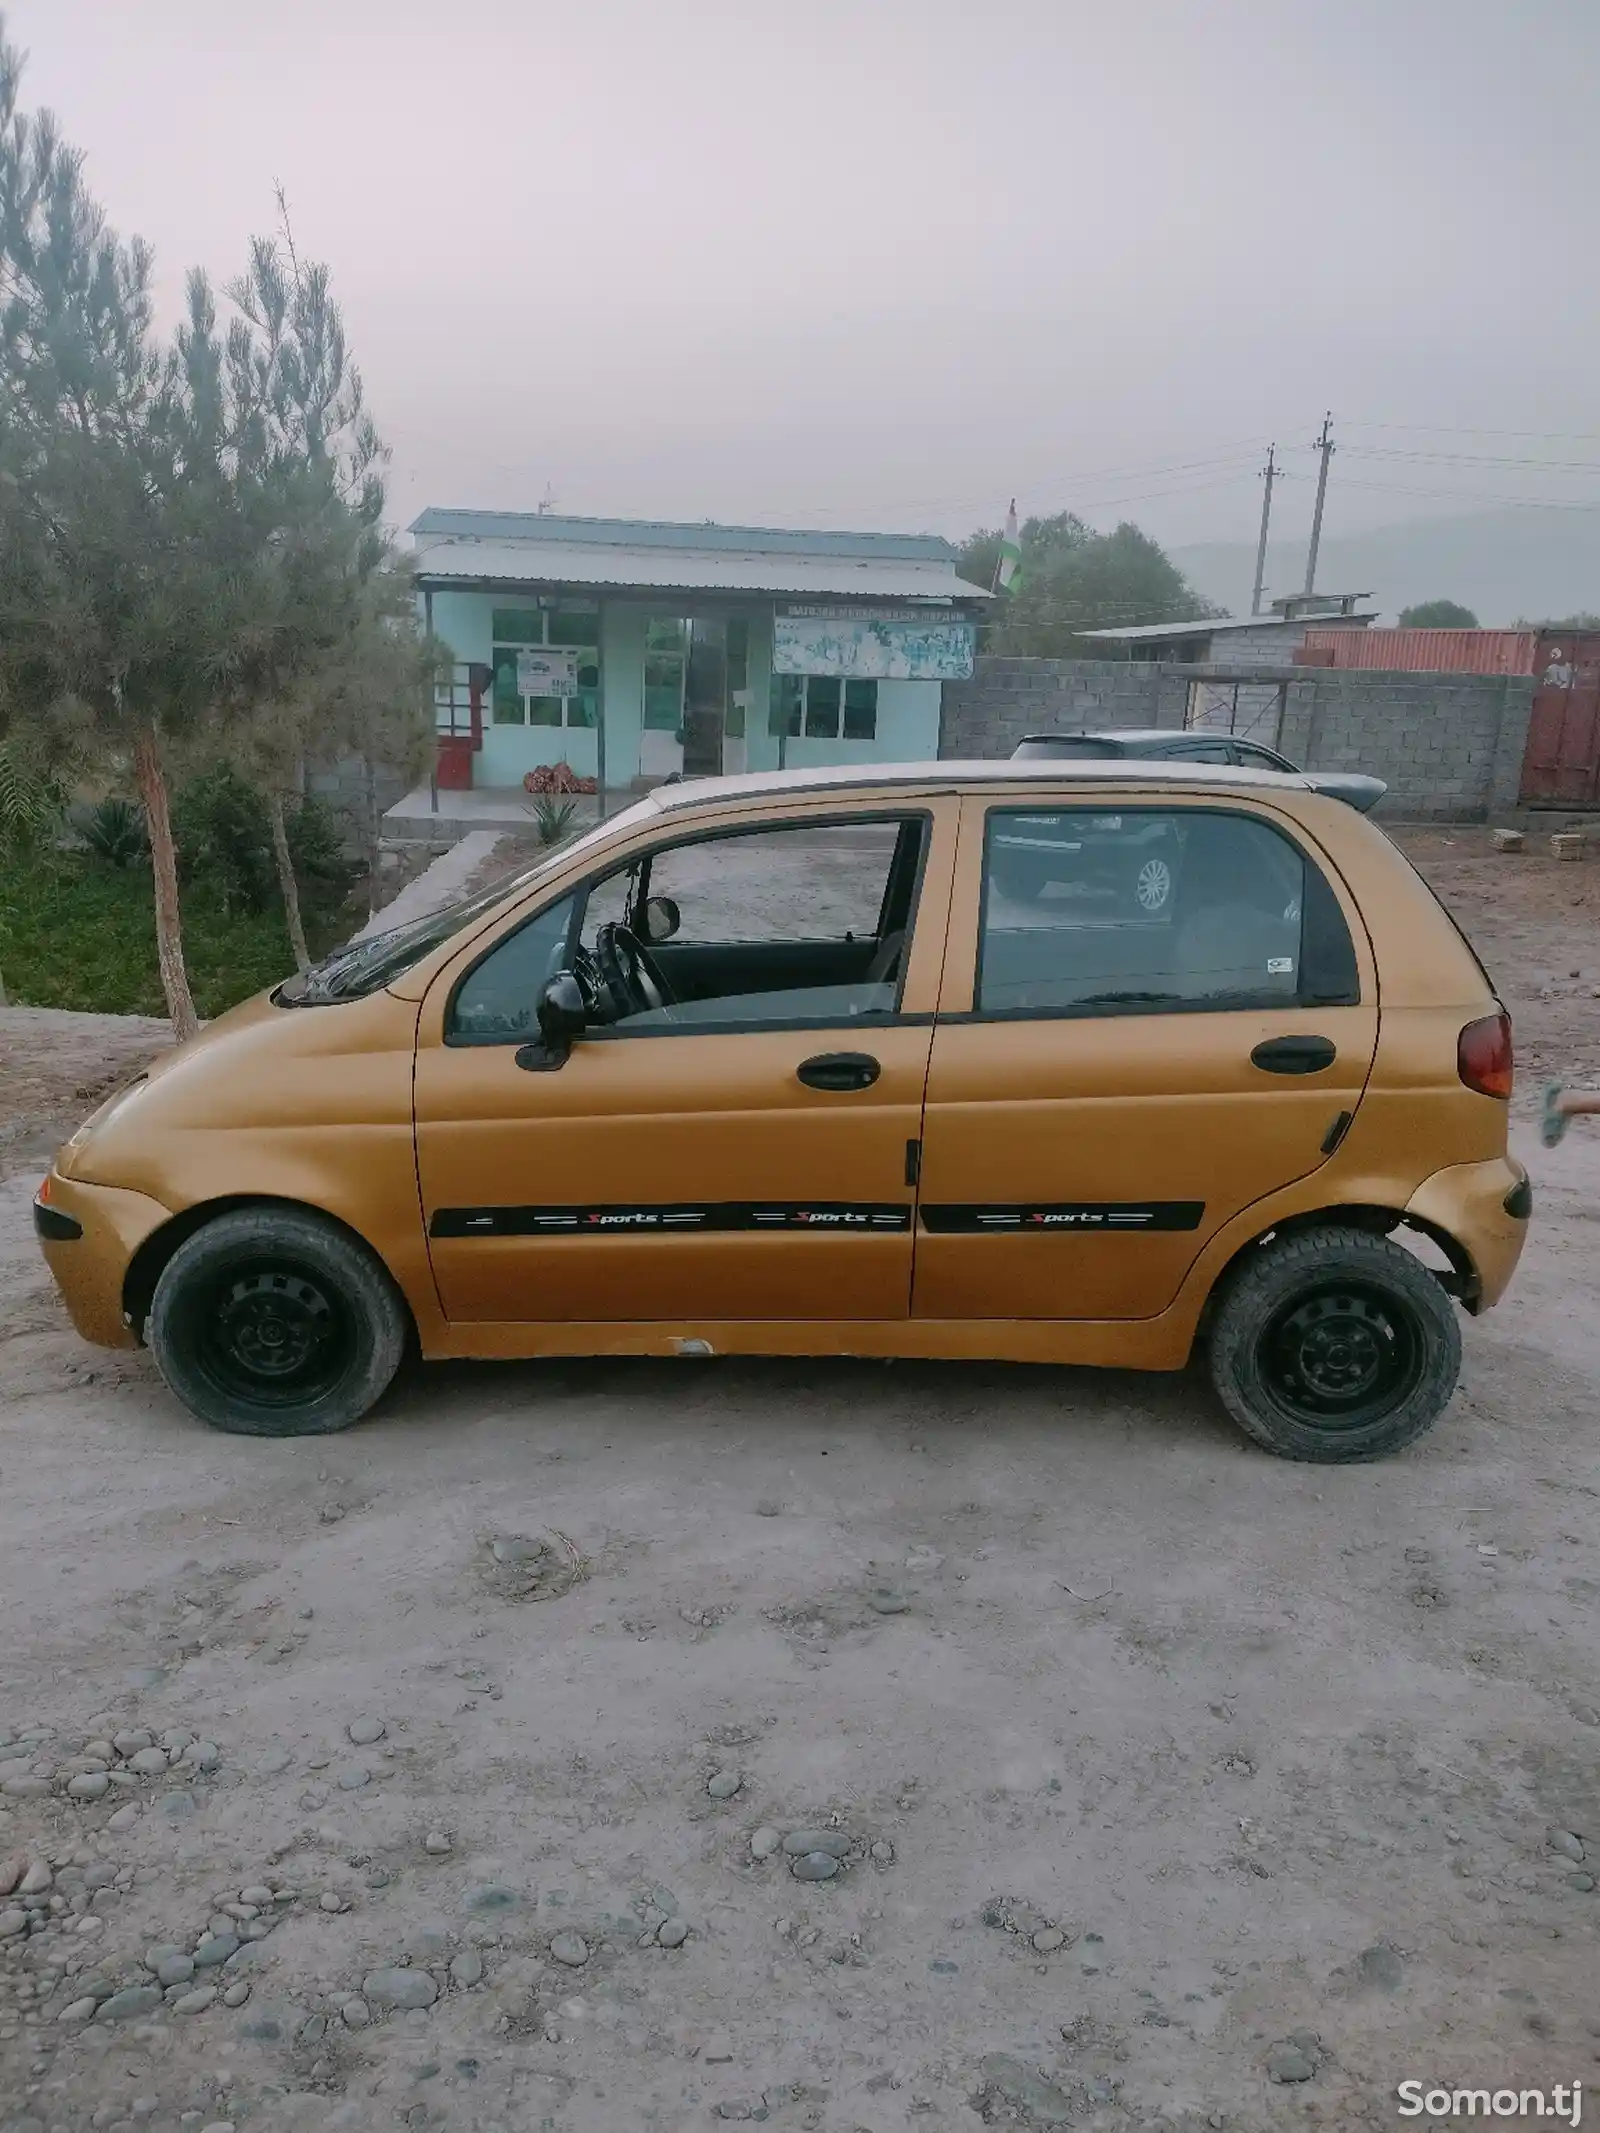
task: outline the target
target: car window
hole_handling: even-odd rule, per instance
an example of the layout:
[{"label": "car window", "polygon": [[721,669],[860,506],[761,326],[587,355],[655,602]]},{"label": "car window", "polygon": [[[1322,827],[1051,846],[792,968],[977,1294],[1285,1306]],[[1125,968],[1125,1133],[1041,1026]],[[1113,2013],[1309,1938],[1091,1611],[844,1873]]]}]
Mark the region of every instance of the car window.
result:
[{"label": "car window", "polygon": [[1283,772],[1293,771],[1295,767],[1286,759],[1265,746],[1245,741],[1236,741],[1231,744],[1233,759],[1245,767]]},{"label": "car window", "polygon": [[566,960],[576,899],[569,894],[500,941],[473,967],[457,987],[447,1015],[446,1038],[453,1043],[521,1043],[537,1036],[537,1005],[541,989]]},{"label": "car window", "polygon": [[1358,971],[1347,925],[1327,879],[1286,836],[1253,817],[1220,811],[1138,809],[1098,812],[991,810],[987,822],[977,1005],[983,1013],[1129,1012],[1344,1002],[1359,999]]},{"label": "car window", "polygon": [[1118,745],[1096,736],[1069,735],[1028,736],[1013,749],[1012,760],[1036,760],[1075,757],[1098,759],[1112,758],[1122,752]]},{"label": "car window", "polygon": [[1174,759],[1185,761],[1196,761],[1230,765],[1238,759],[1228,743],[1219,740],[1193,743],[1175,743],[1164,752]]},{"label": "car window", "polygon": [[801,823],[692,839],[658,848],[592,884],[580,924],[581,945],[592,953],[601,928],[637,913],[644,899],[670,899],[679,916],[672,938],[648,946],[673,996],[668,1005],[621,1015],[616,1023],[634,1031],[715,1024],[788,1022],[894,1012],[908,945],[912,898],[927,822],[919,817],[829,824]]},{"label": "car window", "polygon": [[284,1006],[317,1005],[366,996],[395,981],[456,933],[535,884],[541,874],[563,866],[590,844],[610,840],[630,824],[658,812],[647,799],[599,824],[517,876],[498,881],[473,896],[431,912],[412,922],[351,941],[277,989],[275,999]]}]

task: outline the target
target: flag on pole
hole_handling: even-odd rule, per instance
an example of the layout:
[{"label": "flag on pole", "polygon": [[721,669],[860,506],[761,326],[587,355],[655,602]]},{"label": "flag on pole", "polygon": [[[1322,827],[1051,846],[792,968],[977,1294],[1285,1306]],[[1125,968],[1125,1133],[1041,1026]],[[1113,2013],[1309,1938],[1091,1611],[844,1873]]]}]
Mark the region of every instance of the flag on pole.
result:
[{"label": "flag on pole", "polygon": [[1022,561],[1015,500],[1009,506],[992,590],[999,594],[1014,595],[1020,588],[1023,576]]}]

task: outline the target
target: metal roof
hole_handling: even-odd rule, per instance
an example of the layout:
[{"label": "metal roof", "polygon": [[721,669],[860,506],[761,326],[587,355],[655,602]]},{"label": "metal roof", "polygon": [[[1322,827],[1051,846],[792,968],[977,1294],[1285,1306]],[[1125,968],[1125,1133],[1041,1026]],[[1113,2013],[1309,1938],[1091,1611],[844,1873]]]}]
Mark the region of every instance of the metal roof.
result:
[{"label": "metal roof", "polygon": [[429,507],[410,526],[419,550],[438,538],[505,542],[570,543],[582,548],[687,549],[698,553],[747,552],[851,558],[954,562],[958,551],[940,536],[891,533],[762,528],[720,524],[643,521]]},{"label": "metal roof", "polygon": [[1304,775],[1188,761],[1124,758],[1095,760],[1036,760],[992,759],[850,765],[750,773],[675,782],[655,787],[646,800],[666,813],[712,801],[780,797],[790,794],[867,789],[946,791],[981,785],[1113,786],[1122,788],[1213,787],[1229,789],[1316,791],[1312,779]]},{"label": "metal roof", "polygon": [[956,577],[952,550],[938,542],[936,554],[917,559],[879,552],[858,556],[748,547],[698,548],[662,545],[464,538],[444,538],[420,543],[414,561],[423,585],[471,584],[512,587],[543,584],[626,588],[755,592],[799,596],[916,601],[987,600],[989,593]]},{"label": "metal roof", "polygon": [[[1162,640],[1212,635],[1241,630],[1298,630],[1306,627],[1309,617],[1287,622],[1283,617],[1267,615],[1244,618],[1225,618],[1088,630],[1078,633],[1088,639],[1129,642]],[[1316,618],[1327,626],[1337,627],[1342,619],[1354,626],[1375,619],[1376,609],[1329,621],[1326,617]]]}]

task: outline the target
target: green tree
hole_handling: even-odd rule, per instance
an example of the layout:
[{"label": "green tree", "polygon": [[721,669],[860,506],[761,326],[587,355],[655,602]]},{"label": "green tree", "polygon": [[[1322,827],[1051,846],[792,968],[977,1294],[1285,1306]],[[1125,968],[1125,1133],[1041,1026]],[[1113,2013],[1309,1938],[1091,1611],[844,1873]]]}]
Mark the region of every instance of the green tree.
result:
[{"label": "green tree", "polygon": [[[1157,543],[1128,521],[1108,534],[1097,532],[1068,511],[1048,518],[1029,518],[1020,529],[1023,563],[1022,589],[1012,598],[996,602],[980,628],[985,651],[1036,656],[1103,656],[1104,648],[1085,638],[1084,631],[1143,623],[1207,619],[1221,612],[1199,597]],[[991,586],[999,550],[1000,532],[985,529],[973,535],[960,551],[960,575],[974,583]]]},{"label": "green tree", "polygon": [[390,563],[390,545],[382,527],[384,450],[365,408],[360,376],[350,357],[326,266],[300,267],[285,218],[287,261],[272,239],[253,240],[248,271],[227,290],[240,315],[230,339],[230,374],[240,446],[239,478],[250,486],[272,535],[259,549],[252,587],[253,627],[230,681],[228,751],[263,793],[290,943],[299,969],[310,964],[287,818],[322,725],[320,695],[368,621],[367,582]]},{"label": "green tree", "polygon": [[241,624],[248,534],[229,486],[222,396],[214,389],[219,359],[204,278],[190,277],[188,323],[168,352],[153,342],[149,247],[120,241],[85,188],[80,160],[47,114],[32,118],[17,108],[23,63],[0,25],[0,702],[8,728],[47,733],[55,751],[86,750],[133,779],[149,826],[159,967],[170,1016],[180,1040],[198,1027],[184,962],[166,769],[167,750],[204,721]]},{"label": "green tree", "polygon": [[1479,628],[1478,618],[1470,609],[1449,599],[1435,599],[1407,607],[1399,613],[1399,626],[1403,628],[1434,629]]},{"label": "green tree", "polygon": [[[238,444],[238,477],[259,505],[264,533],[252,582],[254,623],[230,678],[226,739],[229,752],[263,793],[291,945],[300,968],[309,961],[288,821],[310,756],[343,746],[364,757],[369,795],[375,788],[373,755],[409,772],[420,769],[430,728],[432,655],[418,635],[410,573],[384,529],[386,451],[367,412],[359,371],[351,358],[326,265],[300,263],[280,191],[283,238],[253,240],[248,271],[227,290],[240,315],[229,335],[227,368]],[[369,880],[376,872],[376,807],[367,828]]]},{"label": "green tree", "polygon": [[363,582],[357,622],[337,652],[320,666],[311,699],[322,745],[356,760],[362,772],[361,836],[368,877],[369,914],[377,909],[381,823],[375,777],[379,766],[398,772],[409,782],[422,774],[433,746],[435,687],[449,676],[452,654],[448,645],[422,637],[416,626],[416,600],[410,565],[402,558],[393,558]]}]

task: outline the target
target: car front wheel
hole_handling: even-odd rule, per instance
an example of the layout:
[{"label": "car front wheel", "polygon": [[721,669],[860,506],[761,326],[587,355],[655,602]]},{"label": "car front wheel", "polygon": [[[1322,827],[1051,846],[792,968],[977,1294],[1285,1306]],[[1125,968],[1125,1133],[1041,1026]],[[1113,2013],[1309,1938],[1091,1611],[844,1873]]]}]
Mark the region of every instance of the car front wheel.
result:
[{"label": "car front wheel", "polygon": [[1208,1355],[1214,1387],[1231,1417],[1254,1439],[1279,1456],[1321,1463],[1342,1463],[1384,1456],[1421,1436],[1444,1410],[1455,1388],[1461,1363],[1460,1329],[1454,1304],[1436,1276],[1404,1247],[1368,1231],[1328,1224],[1272,1240],[1249,1258],[1228,1284],[1211,1329]]},{"label": "car front wheel", "polygon": [[169,1389],[204,1421],[226,1432],[270,1436],[324,1433],[345,1428],[365,1414],[389,1385],[402,1358],[406,1332],[406,1310],[387,1272],[364,1246],[339,1227],[316,1214],[278,1207],[252,1207],[218,1216],[188,1238],[173,1255],[157,1283],[147,1325],[148,1342]]}]

